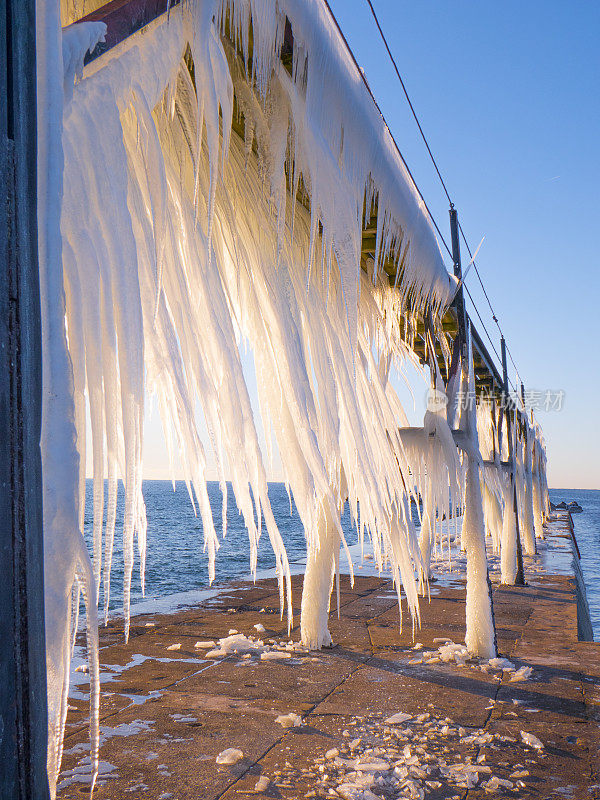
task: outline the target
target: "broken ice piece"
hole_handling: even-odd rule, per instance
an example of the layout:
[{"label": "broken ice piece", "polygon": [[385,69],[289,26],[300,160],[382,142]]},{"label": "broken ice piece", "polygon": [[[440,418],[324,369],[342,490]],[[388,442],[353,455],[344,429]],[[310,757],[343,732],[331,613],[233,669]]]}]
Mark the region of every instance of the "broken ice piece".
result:
[{"label": "broken ice piece", "polygon": [[176,643],[167,647],[167,650],[172,651],[180,650],[181,648],[181,643]]},{"label": "broken ice piece", "polygon": [[522,666],[510,677],[510,682],[514,682],[523,681],[529,679],[533,672],[532,667]]},{"label": "broken ice piece", "polygon": [[254,627],[257,632],[262,633],[266,631],[265,627],[260,623],[257,624],[255,624]]},{"label": "broken ice piece", "polygon": [[544,746],[540,739],[533,734],[525,731],[520,731],[521,738],[524,743],[529,746],[539,751],[543,750]]},{"label": "broken ice piece", "polygon": [[287,658],[291,658],[291,653],[283,651],[273,651],[269,652],[263,652],[260,657],[262,661],[269,660],[274,660]]},{"label": "broken ice piece", "polygon": [[244,758],[244,755],[242,751],[236,748],[228,748],[217,755],[216,762],[218,765],[229,766],[234,765]]},{"label": "broken ice piece", "polygon": [[355,783],[345,783],[337,786],[336,790],[337,794],[345,800],[382,800],[379,796],[374,794],[368,789],[366,789]]},{"label": "broken ice piece", "polygon": [[385,720],[385,724],[393,725],[400,724],[412,719],[412,715],[400,712],[389,717]]},{"label": "broken ice piece", "polygon": [[194,646],[194,648],[199,649],[209,649],[214,647],[216,642],[212,641],[197,641]]},{"label": "broken ice piece", "polygon": [[291,712],[286,715],[279,715],[275,720],[275,722],[281,725],[285,729],[293,727],[298,727],[302,725],[302,717],[294,712]]},{"label": "broken ice piece", "polygon": [[256,783],[254,788],[256,792],[265,792],[269,788],[270,782],[269,777],[265,775],[261,775]]},{"label": "broken ice piece", "polygon": [[497,792],[499,788],[512,789],[514,785],[511,781],[503,779],[494,776],[486,782],[481,785],[484,787],[486,793]]},{"label": "broken ice piece", "polygon": [[514,669],[514,664],[505,658],[500,657],[496,657],[491,659],[487,662],[490,667],[494,669],[498,669],[507,670]]}]

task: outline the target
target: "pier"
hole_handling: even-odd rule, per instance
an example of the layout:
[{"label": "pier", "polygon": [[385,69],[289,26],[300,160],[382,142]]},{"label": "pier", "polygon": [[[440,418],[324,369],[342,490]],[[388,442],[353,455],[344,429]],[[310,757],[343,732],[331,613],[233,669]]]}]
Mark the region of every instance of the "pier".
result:
[{"label": "pier", "polygon": [[[102,629],[100,657],[103,681],[100,713],[101,765],[95,797],[117,799],[135,797],[174,799],[346,797],[343,780],[353,758],[383,758],[391,766],[406,757],[406,745],[420,762],[417,771],[429,765],[431,787],[420,781],[428,798],[508,796],[523,798],[599,798],[600,644],[578,640],[578,602],[575,576],[549,572],[558,565],[567,574],[572,552],[572,533],[567,515],[549,523],[546,539],[523,587],[492,584],[499,654],[513,663],[514,670],[493,669],[475,661],[419,663],[423,653],[434,653],[443,641],[464,641],[464,581],[432,583],[431,602],[421,601],[422,625],[413,638],[410,623],[399,633],[397,600],[390,581],[358,574],[354,586],[342,575],[339,621],[333,609],[329,623],[335,646],[316,653],[280,649],[281,658],[234,655],[210,660],[196,642],[216,641],[234,631],[257,638],[256,624],[265,627],[260,636],[266,645],[288,641],[286,624],[279,619],[279,597],[274,580],[236,584],[199,607],[171,615],[148,615],[133,617],[129,644],[124,644],[121,622]],[[86,792],[87,702],[71,698],[58,798],[80,798]],[[233,766],[216,766],[217,755],[229,748],[241,749],[243,757]],[[275,718],[294,713],[303,719],[300,725],[284,728]],[[541,750],[524,742],[530,733],[544,746]],[[428,762],[419,757],[419,743],[427,741]],[[300,576],[294,578],[295,598],[300,598]],[[528,667],[533,671],[526,680],[517,679]],[[406,721],[392,722],[395,714],[407,715]],[[299,640],[294,627],[290,640]]]},{"label": "pier", "polygon": [[[5,355],[0,414],[6,432],[0,498],[3,505],[0,731],[1,800],[53,800],[72,797],[231,798],[242,796],[366,800],[461,798],[509,793],[519,797],[596,796],[596,659],[572,519],[550,514],[545,438],[533,408],[562,408],[564,390],[538,390],[520,373],[478,266],[454,203],[371,0],[368,7],[448,203],[449,229],[438,223],[327,0],[94,1],[85,9],[70,1],[7,0],[1,13],[0,183],[5,188],[1,349]],[[146,411],[157,405],[164,443],[158,468],[184,481],[200,524],[172,528],[173,538],[202,536],[211,586],[231,498],[248,533],[250,579],[195,594],[176,568],[169,538],[162,559],[187,601],[130,605],[133,580],[145,592],[147,548],[157,516],[143,491]],[[285,530],[268,493],[271,478],[282,479],[306,542],[305,558],[290,567]],[[122,610],[109,620],[116,530],[122,540]],[[395,386],[403,377],[412,393],[428,390],[417,420],[410,420]],[[273,574],[256,575],[260,536],[272,545]],[[484,317],[465,281],[472,266],[485,300]],[[210,475],[218,479],[222,502],[215,508],[208,487]],[[345,508],[361,543],[346,543]],[[517,286],[501,256],[502,283]],[[350,575],[339,575],[340,553],[346,554]],[[512,244],[510,226],[502,225],[500,241]],[[241,573],[226,565],[228,581]]]}]

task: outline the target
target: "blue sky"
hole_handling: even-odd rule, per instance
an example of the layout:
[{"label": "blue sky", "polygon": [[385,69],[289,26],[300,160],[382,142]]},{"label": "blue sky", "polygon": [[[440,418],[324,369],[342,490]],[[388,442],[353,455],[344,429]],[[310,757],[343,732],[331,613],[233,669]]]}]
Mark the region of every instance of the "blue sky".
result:
[{"label": "blue sky", "polygon": [[[600,426],[596,420],[600,403],[600,384],[597,343],[600,314],[600,263],[597,240],[600,229],[600,46],[600,2],[579,0],[568,2],[508,1],[372,0],[473,249],[485,237],[477,263],[526,388],[565,391],[563,410],[538,414],[547,441],[551,487],[600,488]],[[448,205],[372,19],[366,0],[329,0],[332,7],[396,139],[443,233],[448,232]],[[156,416],[146,429],[145,460],[147,476],[165,477],[163,447]],[[498,334],[472,269],[466,281],[498,349]]]}]

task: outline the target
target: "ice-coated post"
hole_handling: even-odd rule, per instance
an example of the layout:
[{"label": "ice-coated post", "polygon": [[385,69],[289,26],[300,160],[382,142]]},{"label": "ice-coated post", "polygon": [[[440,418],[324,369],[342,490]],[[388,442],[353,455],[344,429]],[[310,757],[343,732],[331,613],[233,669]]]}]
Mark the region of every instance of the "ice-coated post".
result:
[{"label": "ice-coated post", "polygon": [[[454,275],[458,281],[462,281],[462,272],[459,233],[457,211],[452,204],[449,212],[450,216],[451,238]],[[463,287],[461,283],[455,297],[454,302],[458,318],[458,332],[460,344],[464,347],[466,343],[466,313],[464,299]]]},{"label": "ice-coated post", "polygon": [[41,326],[37,240],[36,176],[37,172],[36,108],[36,39],[35,0],[0,0],[0,431],[0,751],[0,795],[3,800],[46,800],[49,795],[46,767],[47,718],[45,645],[40,435],[41,427]]},{"label": "ice-coated post", "polygon": [[[458,333],[455,345],[461,357],[462,369],[467,371],[469,395],[473,390],[473,407],[468,406],[467,419],[468,451],[466,455],[466,472],[463,523],[463,538],[467,553],[466,633],[465,640],[470,653],[483,658],[496,657],[496,638],[491,585],[489,578],[486,549],[483,505],[480,482],[480,455],[476,422],[476,406],[474,377],[469,355],[469,339],[471,333],[464,302],[463,288],[461,283],[454,300],[458,318]],[[462,281],[462,273],[458,221],[456,209],[451,204],[450,213],[451,236],[454,268],[454,274],[458,281]]]},{"label": "ice-coated post", "polygon": [[[503,374],[503,400],[507,425],[507,433],[510,469],[510,480],[512,485],[513,507],[515,519],[516,533],[516,544],[517,570],[514,582],[514,585],[525,586],[522,555],[522,549],[520,535],[516,480],[516,468],[513,441],[511,433],[512,414],[508,406],[509,401],[507,360],[506,351],[506,344],[503,335],[501,338],[501,350]],[[516,425],[516,416],[513,423]]]}]

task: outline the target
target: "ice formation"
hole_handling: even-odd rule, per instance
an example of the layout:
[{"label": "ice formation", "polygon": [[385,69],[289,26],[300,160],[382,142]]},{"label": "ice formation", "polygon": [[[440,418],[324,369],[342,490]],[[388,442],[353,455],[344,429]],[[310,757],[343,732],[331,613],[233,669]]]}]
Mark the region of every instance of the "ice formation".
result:
[{"label": "ice formation", "polygon": [[[84,54],[105,35],[102,24],[69,25],[60,36],[58,3],[38,2],[40,260],[44,335],[44,507],[50,719],[49,776],[54,789],[60,761],[70,657],[81,587],[87,604],[92,706],[92,770],[97,763],[97,600],[101,596],[107,619],[114,534],[119,523],[123,533],[125,633],[129,633],[129,596],[137,547],[143,589],[147,531],[141,465],[145,398],[157,398],[172,467],[183,467],[190,497],[201,516],[210,580],[219,543],[206,490],[206,452],[195,414],[200,407],[227,503],[226,476],[249,531],[251,568],[256,569],[258,539],[265,527],[275,555],[281,602],[291,624],[291,582],[285,548],[270,507],[264,461],[241,362],[240,347],[252,346],[268,450],[273,436],[306,533],[307,559],[301,621],[303,645],[317,648],[331,641],[326,620],[342,547],[350,560],[339,517],[347,499],[360,539],[371,537],[377,565],[390,562],[399,597],[402,585],[413,620],[418,620],[417,574],[426,586],[430,553],[459,503],[467,509],[463,530],[469,565],[468,644],[472,650],[491,650],[480,477],[483,471],[473,415],[468,450],[460,459],[452,439],[452,420],[428,410],[420,436],[398,430],[407,420],[388,377],[411,354],[406,339],[425,313],[436,327],[453,293],[429,219],[387,128],[322,0],[190,0],[82,72]],[[91,445],[93,469],[93,561],[89,559],[81,533],[84,515],[86,449]],[[532,496],[547,511],[541,449],[533,447]],[[362,227],[377,213],[375,257],[361,258]],[[425,502],[420,544],[410,515],[410,495],[419,491]],[[117,479],[125,486],[124,520],[116,520]],[[295,37],[290,63],[281,59],[287,25]],[[390,258],[400,265],[393,286],[382,266]],[[65,0],[62,22],[73,22],[79,8]],[[91,422],[91,443],[86,442],[86,412]],[[499,538],[498,507],[491,525]],[[261,657],[284,657],[286,653],[262,652]]]},{"label": "ice formation", "polygon": [[229,748],[217,754],[216,760],[216,764],[220,766],[230,766],[234,765],[244,758],[243,751],[237,748]]},{"label": "ice formation", "polygon": [[438,378],[435,395],[436,402],[425,412],[423,428],[399,430],[415,487],[415,496],[423,498],[423,510],[421,514],[421,529],[419,539],[422,563],[420,577],[422,590],[430,575],[430,563],[432,548],[438,545],[443,546],[443,528],[449,537],[450,519],[456,520],[457,509],[462,505],[463,483],[463,470],[450,426],[446,418],[447,397]]},{"label": "ice formation", "polygon": [[[64,323],[65,307],[61,253],[60,216],[63,181],[63,158],[61,141],[63,98],[62,40],[57,11],[50,3],[38,2],[36,14],[37,21],[38,171],[38,240],[40,271],[43,381],[41,449],[44,481],[43,490],[44,563],[47,685],[49,725],[47,764],[50,787],[54,794],[62,755],[62,747],[67,711],[67,694],[73,645],[77,628],[80,589],[86,603],[88,652],[90,657],[90,688],[92,789],[97,771],[99,739],[98,725],[99,683],[96,592],[89,555],[81,534],[81,511],[78,500],[78,458],[73,379]],[[97,29],[86,40],[86,46],[104,31]]]},{"label": "ice formation", "polygon": [[[466,466],[464,512],[462,527],[462,532],[467,558],[466,636],[465,641],[469,652],[485,658],[493,658],[496,654],[495,632],[485,544],[485,531],[480,479],[480,468],[482,464],[476,421],[476,409],[474,403],[467,411],[465,418],[466,447],[465,452]],[[472,353],[470,349],[468,363],[463,365],[463,370],[468,370],[467,384],[470,396],[475,397],[474,371]]]}]

